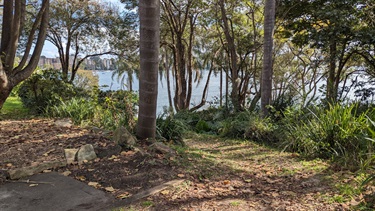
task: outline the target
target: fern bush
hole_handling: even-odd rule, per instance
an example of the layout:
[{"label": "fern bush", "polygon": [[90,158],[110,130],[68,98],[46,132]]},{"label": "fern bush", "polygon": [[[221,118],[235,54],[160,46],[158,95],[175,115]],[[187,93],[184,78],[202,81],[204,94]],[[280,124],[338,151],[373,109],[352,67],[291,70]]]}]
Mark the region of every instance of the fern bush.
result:
[{"label": "fern bush", "polygon": [[[330,109],[316,108],[315,111],[311,110],[305,114],[290,112],[286,112],[283,128],[285,142],[283,143],[286,149],[299,152],[305,155],[309,156],[325,158],[332,158],[333,160],[343,164],[348,167],[354,167],[359,166],[366,161],[369,150],[373,148],[373,143],[366,139],[368,131],[368,120],[365,113],[357,114],[355,104],[344,106],[337,104],[328,108]],[[299,118],[296,122],[296,117]]]},{"label": "fern bush", "polygon": [[183,136],[184,132],[186,132],[188,128],[187,127],[182,121],[174,117],[175,116],[171,113],[164,113],[158,117],[156,121],[157,134],[158,138],[161,138],[166,140],[167,141],[171,141],[177,144],[182,144],[183,146]]}]

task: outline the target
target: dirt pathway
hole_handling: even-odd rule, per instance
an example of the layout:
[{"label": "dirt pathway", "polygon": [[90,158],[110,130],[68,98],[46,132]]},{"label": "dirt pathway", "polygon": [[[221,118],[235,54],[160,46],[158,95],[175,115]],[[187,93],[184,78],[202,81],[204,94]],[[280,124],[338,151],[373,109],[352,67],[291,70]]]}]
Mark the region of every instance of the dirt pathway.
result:
[{"label": "dirt pathway", "polygon": [[[330,186],[332,182],[327,175],[329,165],[320,161],[302,161],[294,154],[280,152],[248,142],[229,141],[217,140],[213,137],[201,138],[197,137],[186,141],[189,147],[180,161],[180,170],[185,169],[187,181],[178,188],[172,191],[167,191],[149,199],[150,204],[152,204],[151,210],[199,210],[345,210],[349,208],[347,204],[334,202],[335,192]],[[148,204],[144,202],[139,205],[144,206]]]}]

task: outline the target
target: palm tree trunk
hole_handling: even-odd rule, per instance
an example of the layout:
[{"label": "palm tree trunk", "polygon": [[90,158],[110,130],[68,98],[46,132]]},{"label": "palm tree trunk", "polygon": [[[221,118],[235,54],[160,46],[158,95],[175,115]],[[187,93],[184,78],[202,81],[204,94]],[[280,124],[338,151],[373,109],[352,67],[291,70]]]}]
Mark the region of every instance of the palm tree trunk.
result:
[{"label": "palm tree trunk", "polygon": [[139,110],[137,128],[137,136],[141,139],[154,138],[156,131],[156,112],[158,88],[158,72],[160,36],[160,5],[159,0],[140,0],[139,3],[140,29],[140,63],[139,96]]},{"label": "palm tree trunk", "polygon": [[267,106],[271,104],[272,94],[272,77],[273,73],[272,64],[272,60],[273,38],[273,33],[275,21],[275,0],[265,0],[265,7],[264,12],[265,10],[264,27],[264,49],[263,68],[261,78],[261,108],[263,116],[268,116],[269,114]]}]

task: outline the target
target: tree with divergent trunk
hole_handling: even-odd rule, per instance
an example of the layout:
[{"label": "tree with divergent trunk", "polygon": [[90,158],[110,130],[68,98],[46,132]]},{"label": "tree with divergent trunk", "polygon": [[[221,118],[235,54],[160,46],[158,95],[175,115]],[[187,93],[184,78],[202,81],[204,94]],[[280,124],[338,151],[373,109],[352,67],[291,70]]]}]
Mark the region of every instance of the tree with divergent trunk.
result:
[{"label": "tree with divergent trunk", "polygon": [[[47,30],[49,17],[49,0],[43,0],[40,5],[36,5],[38,10],[36,15],[33,19],[33,22],[30,29],[25,27],[26,17],[28,13],[26,4],[27,0],[5,0],[3,5],[2,24],[0,50],[0,110],[10,94],[13,88],[32,74],[37,65],[43,48]],[[20,51],[20,40],[22,34],[27,38],[22,50],[23,54],[18,65],[15,65],[17,51]]]},{"label": "tree with divergent trunk", "polygon": [[159,57],[160,35],[160,5],[159,0],[139,0],[140,33],[140,68],[139,91],[139,110],[137,128],[137,136],[141,139],[154,138],[156,131],[156,112],[158,88],[158,75]]},{"label": "tree with divergent trunk", "polygon": [[61,65],[63,80],[67,82],[72,82],[75,78],[77,72],[81,64],[88,58],[112,53],[110,50],[106,49],[109,34],[104,24],[106,20],[118,13],[109,6],[98,0],[51,0],[51,7],[49,25],[47,36],[47,40],[51,42],[57,48]]}]

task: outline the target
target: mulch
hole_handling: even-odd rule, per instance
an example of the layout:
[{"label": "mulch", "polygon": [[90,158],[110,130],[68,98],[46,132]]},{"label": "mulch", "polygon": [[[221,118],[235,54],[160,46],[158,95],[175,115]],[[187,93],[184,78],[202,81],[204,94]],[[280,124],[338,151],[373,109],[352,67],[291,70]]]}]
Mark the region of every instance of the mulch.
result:
[{"label": "mulch", "polygon": [[[346,210],[350,208],[343,203],[327,203],[319,198],[319,194],[331,191],[330,187],[325,184],[317,184],[313,174],[306,178],[297,176],[276,177],[262,173],[253,166],[247,166],[254,169],[254,173],[237,172],[219,165],[208,166],[209,171],[216,172],[215,176],[209,177],[197,167],[195,171],[187,171],[184,166],[179,164],[178,159],[185,159],[183,155],[178,154],[172,156],[157,153],[149,150],[146,145],[140,145],[138,150],[132,150],[119,152],[116,145],[111,139],[111,134],[105,131],[81,128],[76,126],[64,127],[56,125],[54,120],[48,119],[32,119],[30,120],[9,120],[0,121],[0,168],[2,172],[12,169],[35,165],[44,162],[64,160],[64,149],[71,148],[77,148],[86,144],[92,144],[99,157],[93,161],[87,162],[81,165],[75,164],[60,168],[50,169],[74,178],[104,191],[109,192],[120,200],[128,198],[136,194],[175,179],[182,179],[186,181],[176,187],[164,190],[158,193],[128,205],[126,207],[136,210],[270,210]],[[195,147],[203,145],[192,142],[187,144]],[[6,179],[0,175],[0,184]],[[206,150],[214,146],[207,145]],[[195,162],[190,157],[188,161]]]}]

